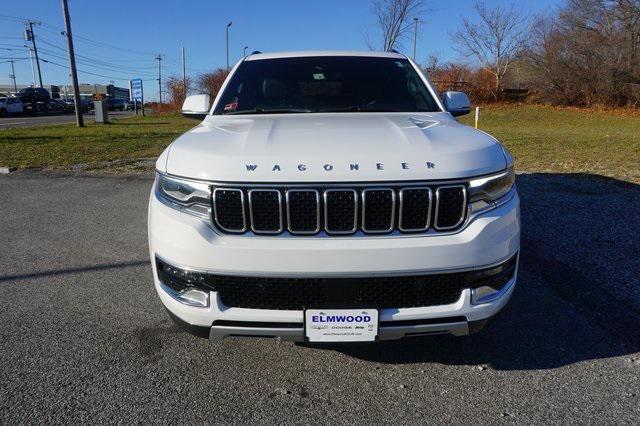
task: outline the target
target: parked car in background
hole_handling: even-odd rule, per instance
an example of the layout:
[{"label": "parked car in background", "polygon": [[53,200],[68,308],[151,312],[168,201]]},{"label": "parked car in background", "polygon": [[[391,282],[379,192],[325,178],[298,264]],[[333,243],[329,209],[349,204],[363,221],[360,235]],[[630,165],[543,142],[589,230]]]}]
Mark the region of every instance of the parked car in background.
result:
[{"label": "parked car in background", "polygon": [[30,88],[20,89],[16,95],[21,101],[24,107],[25,112],[28,110],[32,113],[42,110],[46,109],[46,105],[51,98],[50,94],[47,89],[41,88]]},{"label": "parked car in background", "polygon": [[20,99],[16,97],[10,96],[12,97],[0,97],[0,117],[4,117],[11,114],[19,114],[23,113],[24,109],[23,105]]},{"label": "parked car in background", "polygon": [[21,100],[23,104],[27,103],[36,102],[48,102],[51,98],[50,94],[47,89],[41,88],[25,88],[18,91],[16,95]]},{"label": "parked car in background", "polygon": [[132,101],[126,101],[125,104],[125,110],[135,110],[135,103]]},{"label": "parked car in background", "polygon": [[111,99],[107,99],[107,107],[108,111],[124,111],[126,102],[125,100],[121,99],[109,98]]},{"label": "parked car in background", "polygon": [[[81,111],[84,113],[88,113],[93,107],[93,102],[92,98],[81,96]],[[68,97],[61,100],[66,104],[69,111],[75,111],[75,105],[73,97]]]},{"label": "parked car in background", "polygon": [[52,99],[47,102],[47,108],[51,111],[64,113],[74,111],[73,103],[71,106],[64,101],[60,99]]}]

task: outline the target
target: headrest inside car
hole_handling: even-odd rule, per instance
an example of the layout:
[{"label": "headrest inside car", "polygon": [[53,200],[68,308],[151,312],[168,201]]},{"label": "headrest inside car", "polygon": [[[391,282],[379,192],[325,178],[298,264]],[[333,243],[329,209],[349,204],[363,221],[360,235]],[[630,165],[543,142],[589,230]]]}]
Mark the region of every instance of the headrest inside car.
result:
[{"label": "headrest inside car", "polygon": [[272,78],[267,77],[263,80],[262,89],[262,93],[264,98],[269,99],[281,99],[287,97],[287,88],[285,84],[279,80]]}]

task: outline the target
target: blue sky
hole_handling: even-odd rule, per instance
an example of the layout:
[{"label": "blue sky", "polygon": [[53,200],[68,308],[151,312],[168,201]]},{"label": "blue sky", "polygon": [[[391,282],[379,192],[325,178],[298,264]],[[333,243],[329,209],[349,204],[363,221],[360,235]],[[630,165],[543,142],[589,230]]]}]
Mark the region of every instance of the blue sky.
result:
[{"label": "blue sky", "polygon": [[[237,0],[233,1],[191,0],[105,1],[69,0],[78,64],[80,83],[114,83],[126,87],[128,78],[139,77],[145,78],[145,93],[150,100],[157,98],[157,62],[153,57],[158,53],[164,54],[163,76],[180,72],[180,47],[186,47],[187,72],[192,75],[225,65],[225,26],[228,21],[233,21],[230,33],[230,62],[236,62],[242,55],[244,45],[250,50],[270,51],[332,49],[367,50],[367,38],[376,41],[376,30],[369,0],[325,0],[321,1],[285,0]],[[7,57],[26,58],[28,54],[21,37],[24,26],[18,17],[44,22],[34,28],[41,57],[50,62],[41,64],[44,84],[63,84],[69,81],[64,37],[60,35],[64,24],[59,0],[4,0],[0,13],[0,84],[9,84],[10,64],[5,62]],[[453,50],[448,33],[459,25],[462,16],[474,17],[473,0],[425,2],[431,11],[423,15],[418,38],[417,60],[423,64],[433,53],[444,60],[459,59],[459,55]],[[527,14],[547,13],[555,9],[564,0],[513,1]],[[33,79],[29,60],[20,60],[15,63],[18,84],[30,84]],[[488,5],[511,4],[511,0],[486,0]],[[407,40],[403,52],[411,55],[413,45]]]}]

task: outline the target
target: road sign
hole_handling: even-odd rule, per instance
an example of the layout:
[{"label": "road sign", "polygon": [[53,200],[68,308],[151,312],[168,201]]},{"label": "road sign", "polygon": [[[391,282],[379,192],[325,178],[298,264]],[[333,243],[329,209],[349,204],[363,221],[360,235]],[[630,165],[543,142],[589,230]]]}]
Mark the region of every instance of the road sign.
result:
[{"label": "road sign", "polygon": [[132,79],[131,82],[132,96],[132,100],[139,101],[137,102],[143,103],[143,84],[142,79],[137,78],[139,79]]}]

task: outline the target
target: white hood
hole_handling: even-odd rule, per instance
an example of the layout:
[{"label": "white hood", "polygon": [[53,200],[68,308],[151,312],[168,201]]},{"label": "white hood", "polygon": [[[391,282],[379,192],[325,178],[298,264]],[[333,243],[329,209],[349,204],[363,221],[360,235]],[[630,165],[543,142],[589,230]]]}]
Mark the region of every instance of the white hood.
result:
[{"label": "white hood", "polygon": [[239,116],[209,116],[198,126],[178,138],[157,161],[158,170],[177,176],[227,182],[302,182],[395,181],[464,178],[498,171],[506,167],[504,153],[499,143],[487,134],[460,124],[447,113],[318,113],[314,114],[286,114]]}]

